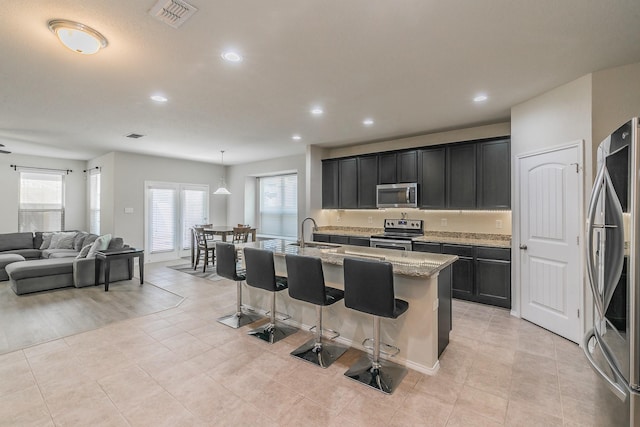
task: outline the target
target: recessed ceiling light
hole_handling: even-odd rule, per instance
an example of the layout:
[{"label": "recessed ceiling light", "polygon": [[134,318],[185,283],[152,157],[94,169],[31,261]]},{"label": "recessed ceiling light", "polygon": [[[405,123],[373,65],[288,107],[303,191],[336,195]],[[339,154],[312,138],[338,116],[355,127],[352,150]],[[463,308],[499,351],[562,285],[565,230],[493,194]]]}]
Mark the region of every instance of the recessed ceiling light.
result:
[{"label": "recessed ceiling light", "polygon": [[225,60],[229,62],[240,62],[244,59],[243,58],[240,54],[234,51],[227,51],[222,53],[221,57]]},{"label": "recessed ceiling light", "polygon": [[318,115],[322,115],[324,111],[323,110],[323,109],[319,107],[315,107],[311,110],[311,114],[318,116]]},{"label": "recessed ceiling light", "polygon": [[294,140],[301,140],[301,136],[296,134],[297,135],[293,135],[292,138]]},{"label": "recessed ceiling light", "polygon": [[366,126],[370,126],[374,124],[374,120],[370,118],[368,118],[363,120],[363,124]]},{"label": "recessed ceiling light", "polygon": [[475,96],[473,99],[474,102],[482,102],[487,100],[488,98],[488,96],[484,94],[482,94]]},{"label": "recessed ceiling light", "polygon": [[168,98],[164,97],[166,96],[158,95],[154,95],[149,98],[154,101],[163,103],[168,101]]},{"label": "recessed ceiling light", "polygon": [[92,28],[80,23],[74,21],[59,19],[55,19],[48,22],[48,28],[57,36],[64,46],[75,52],[82,54],[96,54],[101,48],[105,48],[108,44],[107,39],[100,33]]}]

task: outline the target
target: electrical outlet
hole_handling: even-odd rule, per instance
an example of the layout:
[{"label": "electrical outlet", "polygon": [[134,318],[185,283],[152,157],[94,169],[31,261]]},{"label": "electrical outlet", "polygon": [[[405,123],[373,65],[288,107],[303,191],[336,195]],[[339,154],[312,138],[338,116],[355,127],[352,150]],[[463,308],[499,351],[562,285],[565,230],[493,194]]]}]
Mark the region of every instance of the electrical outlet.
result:
[{"label": "electrical outlet", "polygon": [[339,215],[337,215],[336,221],[339,222],[341,222],[341,216]]},{"label": "electrical outlet", "polygon": [[441,226],[443,227],[447,227],[448,223],[448,220],[446,218],[442,218],[441,221]]},{"label": "electrical outlet", "polygon": [[371,224],[372,224],[373,220],[372,222],[372,218],[370,215],[368,218],[368,223]]},{"label": "electrical outlet", "polygon": [[496,229],[502,229],[503,226],[502,221],[503,220],[496,220],[495,225]]}]

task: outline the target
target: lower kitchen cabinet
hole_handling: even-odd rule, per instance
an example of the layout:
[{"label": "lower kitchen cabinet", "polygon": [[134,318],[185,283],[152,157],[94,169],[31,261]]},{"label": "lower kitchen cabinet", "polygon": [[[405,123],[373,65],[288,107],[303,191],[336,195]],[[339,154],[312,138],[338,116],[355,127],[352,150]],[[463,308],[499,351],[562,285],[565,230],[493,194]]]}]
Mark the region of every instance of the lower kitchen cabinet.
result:
[{"label": "lower kitchen cabinet", "polygon": [[369,238],[361,237],[356,237],[350,236],[349,239],[349,243],[350,245],[359,246],[369,247],[370,245],[370,240]]},{"label": "lower kitchen cabinet", "polygon": [[360,246],[369,246],[370,244],[369,238],[363,237],[330,234],[314,233],[313,236],[313,240],[317,242],[323,242],[328,243],[349,245]]}]

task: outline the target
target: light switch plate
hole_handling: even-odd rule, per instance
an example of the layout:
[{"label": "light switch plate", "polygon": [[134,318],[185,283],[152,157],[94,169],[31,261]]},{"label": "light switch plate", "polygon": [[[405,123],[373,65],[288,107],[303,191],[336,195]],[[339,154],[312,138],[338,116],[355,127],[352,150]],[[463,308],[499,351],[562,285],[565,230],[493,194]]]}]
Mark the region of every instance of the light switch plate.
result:
[{"label": "light switch plate", "polygon": [[503,220],[496,220],[495,224],[497,230],[498,229],[502,229],[503,226],[502,221]]},{"label": "light switch plate", "polygon": [[124,213],[127,214],[133,214],[134,212],[134,208],[130,207],[125,207],[124,209]]},{"label": "light switch plate", "polygon": [[446,218],[442,218],[441,221],[441,226],[443,227],[447,227],[448,223],[448,220]]},{"label": "light switch plate", "polygon": [[372,218],[370,215],[368,218],[368,223],[371,224],[372,224]]}]

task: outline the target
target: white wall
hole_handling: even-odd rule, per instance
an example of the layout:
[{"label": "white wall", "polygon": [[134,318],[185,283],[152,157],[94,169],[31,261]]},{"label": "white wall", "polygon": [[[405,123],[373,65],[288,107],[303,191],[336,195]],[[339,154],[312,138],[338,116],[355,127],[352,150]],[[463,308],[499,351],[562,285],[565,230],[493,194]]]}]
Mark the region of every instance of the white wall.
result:
[{"label": "white wall", "polygon": [[[92,169],[96,167],[100,169],[101,176],[100,203],[100,234],[113,233],[114,227],[114,213],[115,197],[114,178],[115,168],[114,164],[115,160],[115,154],[113,152],[88,161],[87,169]],[[86,222],[88,226],[91,223],[89,217],[90,213],[88,204],[90,199],[89,195],[90,189],[89,181],[87,179],[86,194],[87,205],[86,212]]]},{"label": "white wall", "polygon": [[85,231],[87,225],[85,218],[86,202],[85,185],[86,177],[83,171],[86,167],[86,161],[61,159],[12,154],[0,154],[0,201],[0,233],[18,232],[19,182],[19,173],[9,166],[13,164],[20,166],[59,169],[69,169],[74,171],[65,176],[65,229],[71,230],[76,229]]},{"label": "white wall", "polygon": [[222,197],[228,198],[227,218],[230,225],[241,223],[256,225],[255,210],[257,206],[255,202],[257,193],[256,188],[256,177],[294,172],[298,173],[298,220],[305,218],[307,192],[305,182],[307,172],[306,167],[305,155],[297,155],[262,161],[231,166],[227,166],[227,181],[231,195]]}]

